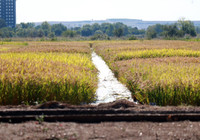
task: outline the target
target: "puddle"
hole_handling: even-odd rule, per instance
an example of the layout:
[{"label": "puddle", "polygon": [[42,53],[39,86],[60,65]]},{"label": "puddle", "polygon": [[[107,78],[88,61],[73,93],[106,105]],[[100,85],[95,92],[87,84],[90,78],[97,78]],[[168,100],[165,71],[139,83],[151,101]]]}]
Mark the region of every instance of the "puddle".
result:
[{"label": "puddle", "polygon": [[131,96],[131,92],[122,84],[118,81],[115,77],[113,73],[109,68],[103,59],[94,52],[92,54],[92,60],[94,64],[98,70],[99,72],[98,77],[99,79],[98,88],[96,92],[97,97],[97,101],[94,103],[96,104],[102,103],[106,103],[114,101],[118,99],[126,99],[130,101],[134,101],[133,100]]}]

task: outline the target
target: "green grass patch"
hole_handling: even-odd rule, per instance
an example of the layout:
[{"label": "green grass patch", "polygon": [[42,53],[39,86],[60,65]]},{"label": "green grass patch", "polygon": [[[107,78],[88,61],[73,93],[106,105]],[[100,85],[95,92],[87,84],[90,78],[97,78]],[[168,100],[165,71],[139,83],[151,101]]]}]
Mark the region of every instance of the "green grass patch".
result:
[{"label": "green grass patch", "polygon": [[28,43],[26,42],[0,42],[0,45],[8,45],[21,46],[28,46]]}]

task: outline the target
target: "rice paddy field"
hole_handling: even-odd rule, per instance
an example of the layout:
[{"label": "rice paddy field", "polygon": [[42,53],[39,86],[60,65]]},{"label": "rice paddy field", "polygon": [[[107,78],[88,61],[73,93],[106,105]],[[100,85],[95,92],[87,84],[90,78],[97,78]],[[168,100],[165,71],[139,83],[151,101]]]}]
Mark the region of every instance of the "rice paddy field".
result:
[{"label": "rice paddy field", "polygon": [[54,100],[66,102],[72,104],[86,104],[94,102],[97,99],[95,93],[97,89],[98,85],[97,71],[91,60],[91,47],[93,46],[96,53],[103,57],[118,79],[129,88],[132,93],[132,97],[142,103],[147,104],[154,104],[162,106],[171,105],[189,105],[200,106],[200,42],[153,40],[149,41],[145,40],[139,40],[137,41],[101,41],[89,42],[85,41],[67,42],[0,42],[0,105],[7,105],[30,104],[41,103]]},{"label": "rice paddy field", "polygon": [[164,106],[169,105],[189,105],[200,106],[200,42],[173,41],[157,40],[145,41],[141,40],[139,41],[121,41],[99,42],[95,42],[95,50],[98,54],[102,56],[119,80],[127,86],[131,90],[133,98],[144,104],[148,104]]},{"label": "rice paddy field", "polygon": [[63,101],[72,104],[81,104],[90,103],[95,101],[96,97],[95,93],[97,88],[98,81],[97,76],[97,71],[91,60],[91,51],[88,42],[1,42],[0,45],[0,104],[3,105],[33,104],[38,103],[42,103],[46,101],[50,101],[54,100],[59,101]]}]

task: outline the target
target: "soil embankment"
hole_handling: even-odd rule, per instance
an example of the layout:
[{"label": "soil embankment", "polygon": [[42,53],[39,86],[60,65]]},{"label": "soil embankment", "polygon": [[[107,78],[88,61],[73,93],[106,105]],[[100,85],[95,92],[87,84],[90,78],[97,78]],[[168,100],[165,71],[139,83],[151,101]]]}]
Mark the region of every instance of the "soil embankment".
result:
[{"label": "soil embankment", "polygon": [[145,105],[140,105],[129,101],[125,100],[119,100],[112,102],[108,103],[104,103],[97,105],[84,105],[80,106],[70,105],[62,103],[56,102],[48,102],[44,104],[37,106],[10,106],[0,107],[0,122],[16,122],[33,121],[37,118],[43,116],[43,121],[52,122],[60,121],[61,122],[76,122],[87,123],[112,122],[118,122],[125,121],[129,122],[138,121],[164,122],[173,121],[183,121],[187,120],[194,121],[200,121],[200,107],[161,107]]},{"label": "soil embankment", "polygon": [[[3,118],[12,123],[0,123],[0,139],[8,140],[13,139],[40,139],[44,140],[67,139],[73,140],[84,139],[82,140],[93,139],[98,140],[103,139],[107,140],[112,139],[124,139],[128,140],[137,139],[147,139],[151,140],[158,139],[200,139],[200,133],[199,131],[200,127],[200,122],[198,121],[194,122],[187,119],[183,121],[179,120],[185,116],[192,118],[200,118],[196,116],[200,114],[200,107],[163,107],[144,105],[135,104],[131,102],[124,100],[119,100],[114,102],[101,104],[95,106],[91,105],[75,106],[57,102],[49,102],[41,105],[35,106],[1,106],[0,108],[1,120]],[[130,121],[128,122],[125,120],[120,121],[119,118],[130,117],[130,115],[134,116],[139,115],[136,117],[141,119],[140,121]],[[22,115],[24,117],[20,119],[25,120],[32,117],[31,121],[26,122],[22,123],[13,123],[15,116],[18,120]],[[71,114],[73,118],[85,119],[85,123],[82,121],[68,122]],[[91,117],[95,117],[100,119],[97,121],[92,123],[88,123],[91,119]],[[57,122],[57,121],[55,116],[59,117],[63,119],[65,118],[66,123],[65,121]],[[141,114],[147,119],[151,117],[148,121],[142,120]],[[44,122],[48,119],[54,119],[54,122]],[[101,118],[107,118],[111,119],[106,121],[101,121]],[[157,114],[157,122],[152,116]],[[158,119],[162,118],[166,121],[164,122]],[[118,118],[117,122],[114,121]],[[81,122],[83,123],[76,123]]]}]

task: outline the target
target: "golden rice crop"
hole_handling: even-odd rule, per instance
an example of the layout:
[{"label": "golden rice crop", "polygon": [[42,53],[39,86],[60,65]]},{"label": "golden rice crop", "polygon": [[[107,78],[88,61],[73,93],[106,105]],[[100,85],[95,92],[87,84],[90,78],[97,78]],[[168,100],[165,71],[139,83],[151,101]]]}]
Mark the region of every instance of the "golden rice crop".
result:
[{"label": "golden rice crop", "polygon": [[147,103],[148,104],[153,103],[159,105],[179,105],[183,104],[190,105],[200,105],[200,63],[200,42],[171,41],[154,40],[154,41],[118,41],[110,43],[106,42],[98,43],[95,48],[98,54],[100,54],[109,65],[114,72],[118,79],[125,84],[132,91],[133,97],[143,103]]},{"label": "golden rice crop", "polygon": [[0,47],[0,53],[2,51],[6,51],[10,49],[6,47]]},{"label": "golden rice crop", "polygon": [[177,49],[153,49],[151,50],[146,50],[128,51],[124,51],[117,53],[116,58],[114,59],[122,60],[126,59],[124,60],[135,58],[148,58],[165,57],[172,57],[176,56],[185,57],[199,57],[200,55],[200,51],[189,50]]},{"label": "golden rice crop", "polygon": [[[0,53],[0,104],[6,105],[9,104],[19,104],[23,103],[27,104],[31,104],[37,101],[37,102],[41,103],[42,102],[55,100],[58,101],[63,101],[74,104],[89,103],[93,102],[95,99],[95,93],[97,86],[97,72],[94,65],[92,63],[90,54],[81,51],[77,49],[80,53],[74,53],[72,48],[72,53],[60,52],[45,52],[36,51],[42,48],[35,46],[27,52],[14,52]],[[70,52],[70,45],[68,49]]]},{"label": "golden rice crop", "polygon": [[192,59],[188,58],[181,62],[182,57],[178,58],[176,57],[169,60],[171,61],[160,59],[155,60],[149,59],[133,59],[129,65],[126,69],[121,68],[119,69],[120,73],[125,73],[120,75],[120,79],[129,87],[133,94],[135,98],[144,103],[155,103],[158,105],[178,105],[182,104],[193,105],[200,105],[199,101],[200,99],[200,82],[199,78],[200,74],[200,58],[196,62]]}]

